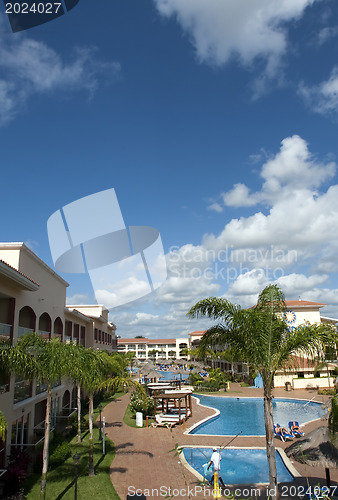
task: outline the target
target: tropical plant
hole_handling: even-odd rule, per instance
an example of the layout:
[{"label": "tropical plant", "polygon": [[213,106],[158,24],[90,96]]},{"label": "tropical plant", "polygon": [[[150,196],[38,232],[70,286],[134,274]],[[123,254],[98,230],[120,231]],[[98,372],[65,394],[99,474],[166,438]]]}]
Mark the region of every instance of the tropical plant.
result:
[{"label": "tropical plant", "polygon": [[26,450],[21,450],[20,447],[14,447],[11,449],[11,453],[8,459],[7,467],[6,472],[4,476],[5,490],[6,494],[12,494],[18,491],[23,482],[25,481],[28,475],[28,469],[31,458]]},{"label": "tropical plant", "polygon": [[317,356],[323,356],[326,345],[333,345],[337,343],[337,331],[328,325],[302,325],[290,332],[283,315],[286,309],[284,295],[280,288],[276,285],[269,285],[260,293],[256,307],[245,310],[225,299],[213,297],[202,300],[193,306],[187,314],[191,317],[205,316],[221,322],[207,330],[202,339],[201,344],[202,351],[214,345],[223,346],[230,344],[231,348],[249,363],[262,376],[264,389],[264,412],[266,435],[266,447],[269,469],[270,497],[275,500],[277,496],[277,474],[274,442],[272,393],[274,376],[276,371],[284,368],[291,363],[294,355],[308,356],[313,359]]},{"label": "tropical plant", "polygon": [[3,413],[0,410],[0,438],[3,442],[5,440],[7,428],[8,426],[7,421]]},{"label": "tropical plant", "polygon": [[148,356],[154,359],[156,358],[157,353],[158,353],[160,352],[156,349],[153,349],[148,351]]},{"label": "tropical plant", "polygon": [[139,384],[136,384],[135,389],[132,393],[130,399],[130,408],[135,415],[137,411],[138,412],[142,412],[144,417],[153,414],[154,408],[154,400],[146,394],[144,387]]},{"label": "tropical plant", "polygon": [[[46,496],[46,491],[47,475],[49,459],[49,448],[51,421],[52,384],[61,379],[62,376],[66,374],[67,364],[65,361],[65,351],[66,345],[61,342],[58,338],[53,338],[47,341],[41,338],[41,336],[35,333],[29,333],[19,339],[14,349],[14,354],[21,359],[26,355],[30,356],[33,363],[28,374],[31,378],[35,378],[37,382],[46,384],[47,388],[47,398],[45,418],[45,427],[43,453],[43,460],[41,484],[40,498],[45,500]],[[17,364],[12,367],[21,374],[23,369],[27,374],[26,366],[22,367]]]},{"label": "tropical plant", "polygon": [[235,353],[233,349],[229,348],[223,351],[219,354],[220,358],[229,362],[231,366],[231,375],[233,378],[235,373],[234,370],[234,363],[235,361],[239,361],[238,354]]},{"label": "tropical plant", "polygon": [[125,358],[126,358],[126,362],[129,366],[129,376],[132,376],[132,369],[134,365],[136,360],[136,356],[134,352],[128,352],[124,354]]},{"label": "tropical plant", "polygon": [[[94,395],[98,392],[113,387],[116,389],[120,384],[133,385],[134,383],[129,377],[124,378],[122,365],[115,355],[110,355],[106,352],[82,347],[84,346],[67,345],[66,358],[66,372],[77,384],[81,388],[87,393],[89,400],[89,417],[88,421],[89,433],[89,469],[88,476],[95,476],[93,456],[94,456],[93,444],[93,425],[94,403]],[[78,426],[78,433],[81,433],[81,420]]]}]

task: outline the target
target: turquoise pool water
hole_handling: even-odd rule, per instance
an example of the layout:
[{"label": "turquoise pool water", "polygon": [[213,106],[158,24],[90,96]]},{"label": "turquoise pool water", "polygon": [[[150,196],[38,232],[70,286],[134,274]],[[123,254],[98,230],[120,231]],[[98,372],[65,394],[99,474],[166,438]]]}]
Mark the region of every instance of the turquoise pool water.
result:
[{"label": "turquoise pool water", "polygon": [[180,378],[183,380],[189,377],[189,374],[180,374],[173,372],[156,370],[160,375],[160,381],[173,380],[179,380]]},{"label": "turquoise pool water", "polygon": [[[243,435],[265,435],[263,398],[243,398],[203,396],[198,396],[202,405],[208,406],[220,410],[220,415],[211,419],[192,430],[190,434],[227,435],[231,436],[238,434],[241,430]],[[327,410],[323,410],[320,404],[311,402],[306,405],[307,401],[290,399],[275,398],[273,401],[274,417],[274,422],[279,424],[288,428],[288,421],[298,421],[300,425],[319,418],[324,415]]]},{"label": "turquoise pool water", "polygon": [[[226,485],[243,484],[268,483],[269,479],[268,464],[266,454],[266,450],[248,449],[232,449],[228,448],[221,451],[221,477]],[[186,460],[193,468],[203,476],[205,468],[203,466],[210,458],[212,454],[212,448],[184,448],[183,453]],[[294,478],[284,464],[278,452],[276,452],[277,474],[278,482],[292,482]],[[212,474],[211,467],[204,477],[210,481]]]}]

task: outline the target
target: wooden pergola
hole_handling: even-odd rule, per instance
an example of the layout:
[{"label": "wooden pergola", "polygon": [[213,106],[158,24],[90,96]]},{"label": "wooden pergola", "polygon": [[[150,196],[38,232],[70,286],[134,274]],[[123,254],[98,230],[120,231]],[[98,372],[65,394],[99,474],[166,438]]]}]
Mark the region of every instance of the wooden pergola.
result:
[{"label": "wooden pergola", "polygon": [[[169,392],[158,394],[153,396],[155,402],[154,407],[154,416],[156,419],[157,405],[157,401],[160,400],[162,405],[162,413],[166,412],[169,416],[170,413],[169,402],[174,402],[174,407],[178,409],[178,418],[180,422],[185,418],[192,415],[192,401],[191,392],[180,392],[176,391],[174,392]],[[182,410],[186,409],[184,414],[182,417]],[[184,402],[184,405],[181,404]]]}]

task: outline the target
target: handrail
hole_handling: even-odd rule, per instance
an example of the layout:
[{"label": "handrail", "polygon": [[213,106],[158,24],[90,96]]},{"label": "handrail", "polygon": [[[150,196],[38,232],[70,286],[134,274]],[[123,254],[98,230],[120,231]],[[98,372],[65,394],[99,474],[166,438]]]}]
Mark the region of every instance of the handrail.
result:
[{"label": "handrail", "polygon": [[307,402],[304,406],[304,408],[317,397],[315,395],[312,399]]}]

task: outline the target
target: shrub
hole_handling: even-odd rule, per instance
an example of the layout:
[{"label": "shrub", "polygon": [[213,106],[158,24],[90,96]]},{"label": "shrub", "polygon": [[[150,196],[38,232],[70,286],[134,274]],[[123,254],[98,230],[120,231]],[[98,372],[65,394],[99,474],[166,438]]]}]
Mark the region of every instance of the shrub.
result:
[{"label": "shrub", "polygon": [[[78,417],[77,412],[70,417],[69,422],[71,426],[71,433],[72,435],[76,435],[78,430]],[[80,425],[81,429],[81,433],[86,431],[88,428],[88,422],[84,416],[82,414],[81,416]]]},{"label": "shrub", "polygon": [[69,442],[64,441],[63,443],[59,444],[51,455],[49,461],[49,463],[50,467],[54,467],[65,462],[71,455],[71,447],[69,443]]},{"label": "shrub", "polygon": [[24,482],[27,477],[27,473],[29,464],[31,462],[31,458],[26,450],[21,450],[18,446],[12,449],[8,462],[7,470],[3,478],[5,485],[5,493],[10,494],[18,492],[20,485]]},{"label": "shrub", "polygon": [[153,414],[154,410],[154,402],[153,398],[147,396],[145,391],[142,386],[136,386],[136,390],[131,394],[130,401],[130,408],[133,413],[136,414],[136,412],[142,412],[144,416],[151,414]]},{"label": "shrub", "polygon": [[335,389],[322,389],[318,391],[318,395],[333,395],[331,396],[335,395]]}]

